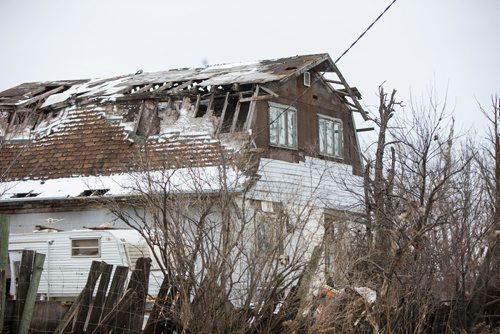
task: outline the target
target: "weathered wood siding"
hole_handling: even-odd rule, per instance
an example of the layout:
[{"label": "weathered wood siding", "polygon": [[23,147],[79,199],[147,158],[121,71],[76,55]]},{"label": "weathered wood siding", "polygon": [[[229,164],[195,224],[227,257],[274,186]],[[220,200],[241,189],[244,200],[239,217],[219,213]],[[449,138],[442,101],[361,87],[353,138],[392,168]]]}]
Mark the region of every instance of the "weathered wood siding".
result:
[{"label": "weathered wood siding", "polygon": [[[351,113],[341,101],[339,97],[330,90],[322,80],[317,80],[317,75],[311,72],[311,87],[304,92],[307,87],[303,84],[303,74],[282,84],[267,85],[280,96],[269,101],[287,105],[293,105],[297,110],[298,149],[288,149],[272,147],[269,143],[269,118],[267,101],[258,101],[256,108],[256,115],[253,125],[253,132],[257,147],[264,149],[264,157],[292,162],[303,161],[305,156],[318,156],[319,149],[318,142],[318,114],[329,116],[342,120],[343,126],[343,159],[337,159],[326,156],[322,158],[352,165],[354,174],[360,175],[361,165],[356,135]],[[295,101],[298,96],[301,97]]]}]

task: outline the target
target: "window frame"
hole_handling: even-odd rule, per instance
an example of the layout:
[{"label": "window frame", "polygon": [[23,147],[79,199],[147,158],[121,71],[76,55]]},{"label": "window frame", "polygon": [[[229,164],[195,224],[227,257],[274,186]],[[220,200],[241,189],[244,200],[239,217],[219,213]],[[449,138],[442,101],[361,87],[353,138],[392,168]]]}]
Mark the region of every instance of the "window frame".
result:
[{"label": "window frame", "polygon": [[[71,237],[70,240],[71,244],[70,245],[70,254],[72,258],[96,258],[101,257],[101,237]],[[89,247],[75,247],[73,244],[74,241],[82,241],[85,240],[97,240],[97,253],[96,255],[74,255],[73,251],[76,249],[95,249],[96,247],[95,246]]]},{"label": "window frame", "polygon": [[[339,159],[344,159],[344,142],[343,133],[344,135],[343,127],[343,123],[341,119],[321,114],[317,114],[318,138],[318,151],[320,155],[334,158]],[[321,140],[321,121],[326,121],[326,124],[332,124],[332,153],[328,152],[327,148],[328,146],[326,142],[328,140],[326,126],[323,140],[325,142],[322,145]],[[339,124],[339,135],[338,137],[340,142],[339,147],[339,155],[335,154],[335,127],[334,129],[335,124]],[[320,149],[323,146],[324,150]]]},{"label": "window frame", "polygon": [[[268,117],[269,139],[269,146],[276,147],[288,149],[297,150],[298,146],[298,133],[297,118],[298,120],[297,110],[295,107],[283,104],[272,102],[268,102]],[[278,142],[274,144],[271,140],[273,127],[271,126],[271,122],[275,122],[279,124],[278,120],[282,117],[285,117],[284,124],[284,132],[283,136],[285,140],[285,144],[279,143],[280,131],[279,127],[277,132],[278,138]],[[294,143],[290,145],[288,142],[289,136],[289,114],[294,114],[294,118],[292,118],[294,122],[293,126],[294,136]],[[275,120],[271,120],[271,115],[272,109],[277,109],[281,112]]]}]

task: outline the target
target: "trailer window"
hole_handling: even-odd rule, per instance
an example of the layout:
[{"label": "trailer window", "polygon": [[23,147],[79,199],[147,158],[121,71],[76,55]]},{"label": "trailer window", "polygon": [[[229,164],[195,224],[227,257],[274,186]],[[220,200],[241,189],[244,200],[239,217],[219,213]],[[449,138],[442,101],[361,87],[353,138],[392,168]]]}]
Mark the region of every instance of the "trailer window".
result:
[{"label": "trailer window", "polygon": [[96,257],[100,256],[99,238],[94,239],[72,239],[72,256],[81,257]]}]

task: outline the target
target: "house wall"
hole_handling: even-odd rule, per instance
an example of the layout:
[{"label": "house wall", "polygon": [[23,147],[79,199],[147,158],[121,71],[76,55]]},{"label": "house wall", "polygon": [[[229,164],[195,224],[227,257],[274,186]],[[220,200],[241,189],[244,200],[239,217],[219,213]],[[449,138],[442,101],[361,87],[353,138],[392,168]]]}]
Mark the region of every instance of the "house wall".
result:
[{"label": "house wall", "polygon": [[[259,101],[256,105],[256,115],[253,125],[253,132],[257,147],[264,149],[264,157],[292,162],[303,161],[305,156],[317,156],[319,151],[318,140],[318,114],[329,116],[342,120],[343,126],[343,159],[336,159],[326,156],[321,158],[335,161],[353,166],[353,172],[359,176],[361,172],[361,164],[356,135],[351,113],[336,94],[321,80],[317,80],[317,75],[312,75],[310,88],[304,86],[302,75],[281,84],[268,85],[275,92],[280,96],[269,101],[287,105],[293,105],[297,110],[297,117],[298,145],[297,149],[276,148],[269,145],[269,118],[267,101]],[[295,99],[299,96],[301,96],[296,102]]]},{"label": "house wall", "polygon": [[122,222],[114,219],[113,215],[106,209],[86,209],[88,210],[76,211],[57,212],[56,210],[49,212],[23,213],[10,214],[10,234],[26,233],[30,233],[34,231],[36,225],[47,226],[47,218],[53,218],[56,222],[52,227],[68,231],[69,230],[80,229],[84,227],[96,227],[105,223],[111,223],[111,227],[128,227]]}]

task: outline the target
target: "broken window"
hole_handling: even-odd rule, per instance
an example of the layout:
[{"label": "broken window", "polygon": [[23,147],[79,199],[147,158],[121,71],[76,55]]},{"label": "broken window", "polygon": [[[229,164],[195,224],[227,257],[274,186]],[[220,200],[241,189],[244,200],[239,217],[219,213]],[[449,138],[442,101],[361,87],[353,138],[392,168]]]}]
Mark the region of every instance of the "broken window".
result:
[{"label": "broken window", "polygon": [[77,196],[79,197],[84,197],[97,196],[101,196],[107,193],[110,189],[89,189],[82,192],[82,193]]},{"label": "broken window", "polygon": [[343,145],[342,140],[343,137],[342,132],[342,123],[340,120],[325,116],[321,115],[318,115],[319,139],[319,152],[322,154],[340,158],[342,157],[342,149]]},{"label": "broken window", "polygon": [[71,239],[71,255],[75,257],[100,257],[100,238],[87,238],[85,239]]},{"label": "broken window", "polygon": [[11,198],[28,198],[35,197],[39,195],[39,193],[27,192],[25,193],[17,193],[12,195]]},{"label": "broken window", "polygon": [[274,146],[278,146],[290,148],[297,148],[297,110],[290,106],[269,102],[269,126],[270,144]]}]

